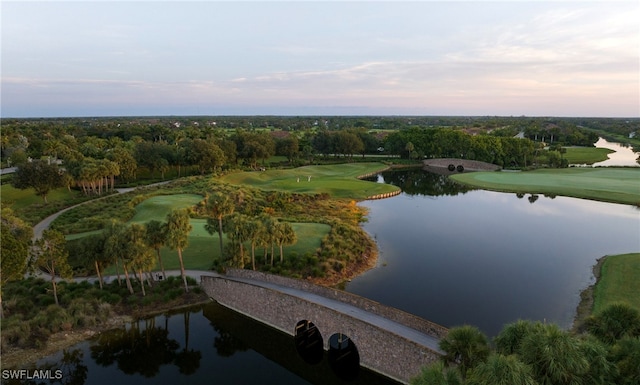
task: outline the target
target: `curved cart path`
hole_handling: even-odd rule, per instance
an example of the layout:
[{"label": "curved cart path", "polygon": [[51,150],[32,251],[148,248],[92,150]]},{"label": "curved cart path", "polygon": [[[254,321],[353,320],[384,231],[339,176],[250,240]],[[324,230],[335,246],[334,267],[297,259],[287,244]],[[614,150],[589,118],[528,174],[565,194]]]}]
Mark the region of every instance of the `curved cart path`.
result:
[{"label": "curved cart path", "polygon": [[[40,222],[33,226],[33,230],[34,234],[33,239],[34,240],[41,238],[44,230],[48,229],[52,222],[65,212],[73,209],[85,204],[99,200],[107,198],[114,195],[106,195],[108,196],[99,197],[95,199],[90,200],[68,207],[57,212],[47,217]],[[171,181],[165,181],[138,187],[136,188],[126,188],[116,189],[117,193],[120,194],[129,192],[133,191],[137,189],[143,189],[148,187],[152,187],[169,183]]]}]

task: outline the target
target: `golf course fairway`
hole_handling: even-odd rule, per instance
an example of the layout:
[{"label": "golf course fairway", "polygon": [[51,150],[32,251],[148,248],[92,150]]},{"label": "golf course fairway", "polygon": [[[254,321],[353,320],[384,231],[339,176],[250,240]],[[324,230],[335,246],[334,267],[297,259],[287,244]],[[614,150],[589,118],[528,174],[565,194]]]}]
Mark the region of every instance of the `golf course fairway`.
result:
[{"label": "golf course fairway", "polygon": [[565,169],[543,169],[521,172],[477,172],[452,175],[451,179],[464,184],[488,190],[508,192],[557,195],[617,203],[636,205],[640,206],[640,168],[569,168]]},{"label": "golf course fairway", "polygon": [[359,176],[370,174],[388,168],[382,163],[351,163],[331,165],[311,166],[306,166],[292,169],[243,172],[235,173],[224,176],[222,180],[227,183],[239,185],[247,185],[266,190],[284,191],[295,193],[310,193],[314,194],[325,193],[336,198],[364,199],[381,194],[396,192],[398,188],[391,185],[371,182],[358,179]]}]

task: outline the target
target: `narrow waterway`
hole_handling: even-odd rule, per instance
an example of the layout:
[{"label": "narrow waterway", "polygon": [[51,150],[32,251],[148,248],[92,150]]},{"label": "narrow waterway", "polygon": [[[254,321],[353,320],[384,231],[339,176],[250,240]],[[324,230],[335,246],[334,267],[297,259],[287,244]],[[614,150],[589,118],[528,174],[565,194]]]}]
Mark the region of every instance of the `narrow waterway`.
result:
[{"label": "narrow waterway", "polygon": [[640,155],[640,153],[634,152],[632,148],[624,146],[619,143],[610,142],[600,137],[599,140],[595,143],[595,147],[600,148],[607,148],[615,151],[615,152],[608,154],[608,159],[604,161],[595,163],[593,167],[606,166],[615,166],[636,167],[640,167],[640,164],[636,161]]}]

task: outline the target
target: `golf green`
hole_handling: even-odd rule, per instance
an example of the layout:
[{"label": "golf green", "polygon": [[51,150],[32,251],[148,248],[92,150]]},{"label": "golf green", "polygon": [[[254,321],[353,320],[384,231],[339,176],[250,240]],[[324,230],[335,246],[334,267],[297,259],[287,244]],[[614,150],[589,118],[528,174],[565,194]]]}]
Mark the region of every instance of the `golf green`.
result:
[{"label": "golf green", "polygon": [[325,193],[337,198],[363,199],[380,194],[395,192],[399,188],[386,184],[381,184],[358,179],[358,177],[386,169],[386,164],[375,163],[349,163],[333,165],[306,166],[293,169],[244,172],[230,174],[222,178],[224,182],[239,185],[243,184],[267,190],[284,191],[298,193]]}]

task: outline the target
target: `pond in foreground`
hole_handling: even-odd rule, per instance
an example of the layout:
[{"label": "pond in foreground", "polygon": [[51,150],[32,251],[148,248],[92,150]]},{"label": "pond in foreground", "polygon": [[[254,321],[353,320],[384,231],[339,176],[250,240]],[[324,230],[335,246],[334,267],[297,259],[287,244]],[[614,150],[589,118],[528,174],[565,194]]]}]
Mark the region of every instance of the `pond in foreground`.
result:
[{"label": "pond in foreground", "polygon": [[84,342],[37,362],[36,369],[47,372],[52,377],[58,377],[58,381],[17,381],[3,378],[2,384],[31,384],[50,383],[103,385],[178,384],[319,384],[341,384],[392,385],[397,383],[365,369],[360,369],[356,379],[347,381],[338,376],[329,365],[326,353],[320,362],[312,365],[306,363],[298,354],[292,337],[213,302],[206,305],[161,315],[100,334],[97,338]]},{"label": "pond in foreground", "polygon": [[401,309],[449,327],[466,323],[477,326],[490,336],[497,334],[504,324],[519,319],[530,319],[557,323],[566,329],[572,323],[580,293],[592,282],[592,267],[598,258],[608,254],[635,252],[640,251],[640,212],[637,207],[562,197],[553,198],[474,190],[470,191],[454,184],[445,177],[418,170],[389,171],[378,176],[378,181],[399,185],[405,193],[392,198],[361,203],[371,211],[364,227],[377,241],[380,253],[378,267],[358,277],[347,285],[346,290]]}]

